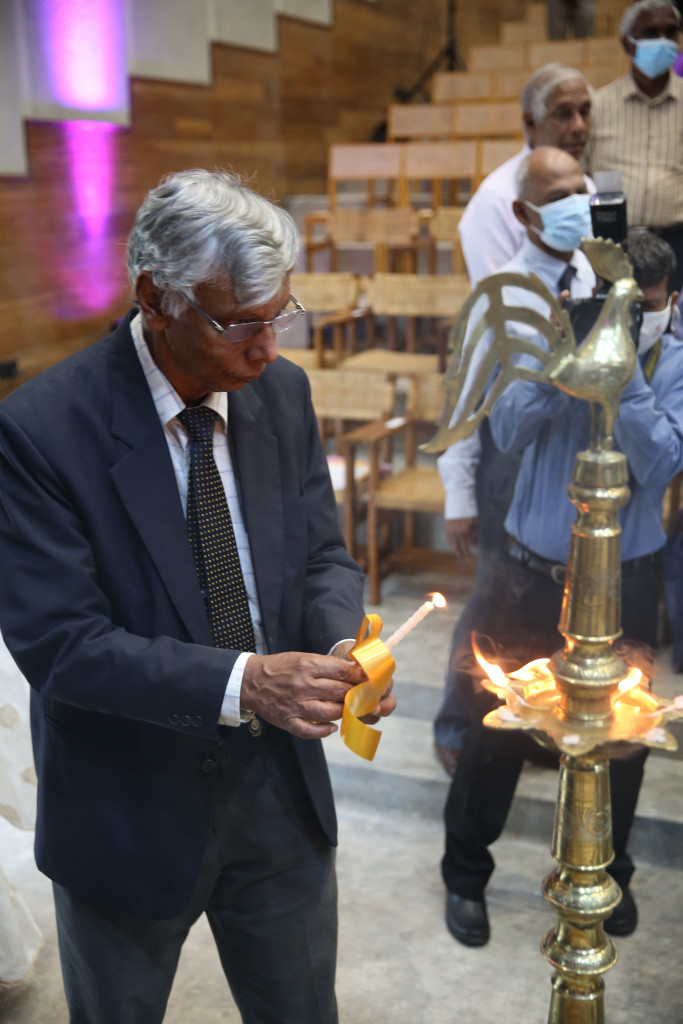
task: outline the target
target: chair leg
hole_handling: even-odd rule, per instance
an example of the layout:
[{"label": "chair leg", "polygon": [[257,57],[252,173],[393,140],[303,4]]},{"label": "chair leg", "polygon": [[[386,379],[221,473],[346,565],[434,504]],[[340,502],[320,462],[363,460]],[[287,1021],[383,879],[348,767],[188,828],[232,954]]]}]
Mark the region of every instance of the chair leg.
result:
[{"label": "chair leg", "polygon": [[378,516],[374,501],[371,496],[368,501],[367,518],[367,567],[369,586],[370,603],[379,604],[380,598],[379,555]]}]

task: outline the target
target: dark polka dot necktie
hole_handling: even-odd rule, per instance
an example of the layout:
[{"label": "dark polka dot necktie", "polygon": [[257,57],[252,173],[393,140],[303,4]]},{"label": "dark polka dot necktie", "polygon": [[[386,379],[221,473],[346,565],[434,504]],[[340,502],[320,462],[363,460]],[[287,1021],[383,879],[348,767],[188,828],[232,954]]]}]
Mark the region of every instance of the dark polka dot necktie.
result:
[{"label": "dark polka dot necktie", "polygon": [[197,572],[215,647],[255,652],[254,631],[230,513],[222,481],[213,456],[213,442],[216,413],[206,405],[183,410],[178,417],[191,438],[191,454],[187,508],[187,526]]}]

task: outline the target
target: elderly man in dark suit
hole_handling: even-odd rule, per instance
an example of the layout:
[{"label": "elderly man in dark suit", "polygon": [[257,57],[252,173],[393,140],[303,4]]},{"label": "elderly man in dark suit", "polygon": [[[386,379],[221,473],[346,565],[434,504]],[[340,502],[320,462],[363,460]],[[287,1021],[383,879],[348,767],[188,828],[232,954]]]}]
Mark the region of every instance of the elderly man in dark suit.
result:
[{"label": "elderly man in dark suit", "polygon": [[[363,617],[361,573],[344,549],[305,374],[277,355],[275,335],[293,323],[301,309],[288,289],[298,238],[288,215],[226,174],[192,170],[172,176],[149,194],[139,211],[129,242],[129,271],[138,306],[110,336],[20,388],[0,406],[0,625],[8,646],[33,688],[33,733],[39,785],[36,856],[39,868],[53,879],[63,971],[72,1024],[153,1024],[163,1018],[182,942],[199,914],[207,913],[230,987],[245,1022],[327,1024],[337,1020],[334,992],[336,908],[333,851],[337,838],[333,802],[320,739],[335,731],[347,688],[360,681],[360,668],[343,657]],[[389,714],[394,699],[386,694],[375,711]]]}]

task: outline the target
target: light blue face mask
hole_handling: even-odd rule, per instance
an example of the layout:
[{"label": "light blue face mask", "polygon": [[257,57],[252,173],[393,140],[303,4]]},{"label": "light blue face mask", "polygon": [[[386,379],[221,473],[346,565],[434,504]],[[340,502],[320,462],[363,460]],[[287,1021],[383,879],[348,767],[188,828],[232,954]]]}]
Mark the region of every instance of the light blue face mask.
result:
[{"label": "light blue face mask", "polygon": [[673,64],[678,54],[677,44],[672,40],[660,38],[635,40],[630,36],[626,38],[635,45],[636,51],[633,60],[634,66],[648,78],[655,79],[667,73]]},{"label": "light blue face mask", "polygon": [[592,236],[592,226],[588,194],[575,194],[547,204],[539,208],[525,200],[526,205],[537,212],[541,218],[543,225],[542,232],[532,225],[532,229],[549,248],[561,252],[570,252],[578,247],[582,238]]}]

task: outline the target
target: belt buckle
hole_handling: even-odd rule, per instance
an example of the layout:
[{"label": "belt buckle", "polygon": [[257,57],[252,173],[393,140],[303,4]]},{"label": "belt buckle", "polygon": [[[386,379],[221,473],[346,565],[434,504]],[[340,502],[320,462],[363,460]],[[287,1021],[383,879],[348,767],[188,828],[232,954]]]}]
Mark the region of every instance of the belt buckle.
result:
[{"label": "belt buckle", "polygon": [[552,581],[558,585],[563,585],[565,580],[566,566],[562,563],[555,563],[550,568],[550,577]]}]

